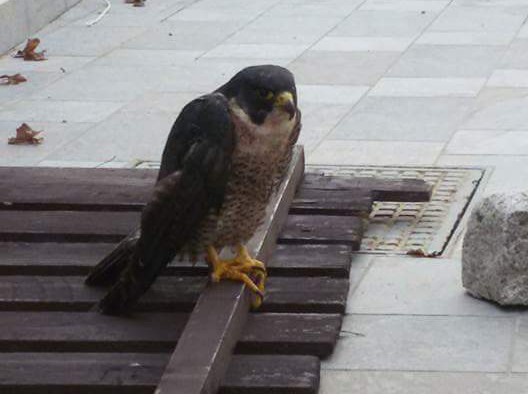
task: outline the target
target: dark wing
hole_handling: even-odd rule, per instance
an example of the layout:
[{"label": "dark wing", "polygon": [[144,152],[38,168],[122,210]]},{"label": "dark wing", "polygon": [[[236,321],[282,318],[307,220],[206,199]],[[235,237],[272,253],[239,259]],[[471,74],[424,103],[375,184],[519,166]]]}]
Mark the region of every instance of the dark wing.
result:
[{"label": "dark wing", "polygon": [[230,173],[231,156],[236,142],[226,98],[218,93],[199,97],[187,105],[182,111],[171,131],[163,154],[159,177],[151,199],[142,212],[140,236],[135,243],[133,253],[121,253],[129,258],[118,280],[99,305],[102,312],[112,314],[118,314],[130,308],[151,285],[161,271],[189,241],[201,222],[211,211],[220,209],[223,202],[226,184]]}]

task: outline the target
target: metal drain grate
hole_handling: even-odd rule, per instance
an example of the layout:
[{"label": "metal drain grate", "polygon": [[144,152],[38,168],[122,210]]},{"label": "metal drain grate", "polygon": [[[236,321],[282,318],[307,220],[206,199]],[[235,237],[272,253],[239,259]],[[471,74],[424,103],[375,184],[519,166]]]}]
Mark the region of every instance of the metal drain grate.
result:
[{"label": "metal drain grate", "polygon": [[[437,255],[443,252],[470,202],[485,172],[485,169],[473,168],[426,167],[370,166],[314,166],[306,165],[306,171],[331,175],[350,175],[364,177],[375,177],[392,179],[399,178],[416,178],[423,179],[434,187],[430,203],[422,203],[375,202],[369,220],[369,224],[361,246],[361,251],[368,253],[405,254],[414,251],[428,255]],[[143,161],[135,164],[136,168],[159,168],[159,162],[149,161]]]},{"label": "metal drain grate", "polygon": [[430,203],[422,203],[375,202],[369,220],[369,224],[361,246],[361,251],[371,253],[406,254],[410,252],[421,253],[425,255],[436,255],[443,252],[463,215],[485,172],[483,169],[469,168],[427,167],[349,166],[307,166],[307,171],[335,175],[347,175],[386,178],[416,178],[423,179],[434,187]]}]

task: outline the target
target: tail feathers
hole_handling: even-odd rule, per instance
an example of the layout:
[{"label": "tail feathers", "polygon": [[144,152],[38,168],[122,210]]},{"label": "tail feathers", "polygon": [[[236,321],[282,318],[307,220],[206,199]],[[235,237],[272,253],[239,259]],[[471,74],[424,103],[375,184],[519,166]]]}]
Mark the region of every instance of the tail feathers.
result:
[{"label": "tail feathers", "polygon": [[[127,312],[135,301],[139,296],[134,297],[135,290],[130,281],[123,278],[116,283],[99,303],[98,308],[101,313],[109,315],[118,315]],[[139,294],[143,294],[142,290]]]},{"label": "tail feathers", "polygon": [[141,296],[149,289],[163,269],[174,257],[175,253],[172,248],[161,247],[148,257],[148,264],[144,264],[137,250],[130,255],[128,264],[120,274],[118,279],[103,299],[99,302],[98,307],[100,311],[105,314],[116,315],[127,313],[131,310]]},{"label": "tail feathers", "polygon": [[114,284],[117,280],[130,261],[135,249],[138,238],[138,235],[135,233],[122,240],[113,251],[105,257],[94,267],[85,280],[85,284],[93,286],[101,286]]}]

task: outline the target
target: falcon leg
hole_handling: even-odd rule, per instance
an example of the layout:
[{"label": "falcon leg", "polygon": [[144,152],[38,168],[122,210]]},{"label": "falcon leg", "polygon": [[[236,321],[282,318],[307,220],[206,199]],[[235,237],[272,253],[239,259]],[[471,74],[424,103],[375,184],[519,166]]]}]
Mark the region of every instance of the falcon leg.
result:
[{"label": "falcon leg", "polygon": [[213,246],[209,246],[207,250],[207,259],[212,266],[211,278],[213,282],[217,282],[224,278],[243,282],[257,295],[252,300],[252,307],[257,308],[261,305],[263,297],[264,287],[264,283],[267,275],[265,267],[263,263],[250,257],[246,247],[240,244],[236,248],[237,252],[236,257],[229,259],[221,259]]}]

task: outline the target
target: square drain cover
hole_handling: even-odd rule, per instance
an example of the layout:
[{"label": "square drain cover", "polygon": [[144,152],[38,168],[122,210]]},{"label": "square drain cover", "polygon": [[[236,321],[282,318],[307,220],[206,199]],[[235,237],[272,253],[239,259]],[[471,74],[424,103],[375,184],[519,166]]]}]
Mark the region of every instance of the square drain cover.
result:
[{"label": "square drain cover", "polygon": [[415,251],[428,255],[438,255],[444,251],[464,214],[484,175],[485,170],[476,168],[424,167],[366,166],[307,166],[307,171],[331,175],[351,175],[359,177],[373,177],[393,179],[402,178],[415,178],[422,179],[432,185],[432,197],[430,202],[375,202],[369,218],[369,223],[363,239],[360,251],[370,253],[405,254]]}]

